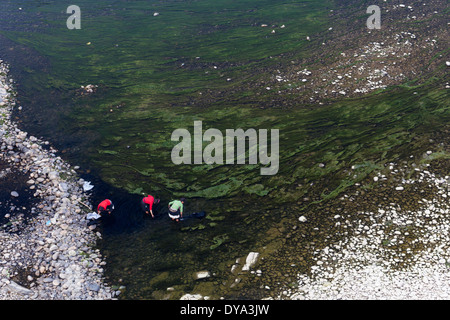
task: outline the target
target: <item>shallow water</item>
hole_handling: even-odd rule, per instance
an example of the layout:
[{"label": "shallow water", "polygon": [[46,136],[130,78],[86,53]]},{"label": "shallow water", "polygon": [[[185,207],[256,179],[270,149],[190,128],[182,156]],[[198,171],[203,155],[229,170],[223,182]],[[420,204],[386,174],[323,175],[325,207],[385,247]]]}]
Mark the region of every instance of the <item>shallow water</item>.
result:
[{"label": "shallow water", "polygon": [[[248,293],[230,289],[231,265],[249,252],[272,246],[281,233],[274,229],[281,223],[297,218],[313,203],[331,199],[388,162],[407,157],[414,150],[423,149],[429,133],[446,123],[449,115],[447,98],[434,83],[418,88],[400,87],[383,94],[348,100],[317,108],[302,107],[286,110],[280,107],[258,108],[271,97],[254,97],[252,89],[237,91],[247,83],[268,76],[263,72],[278,63],[287,63],[277,54],[290,52],[290,58],[311,54],[305,43],[306,36],[327,28],[327,11],[334,6],[329,1],[284,1],[275,4],[271,1],[202,1],[131,2],[115,1],[77,2],[82,10],[82,30],[68,30],[65,26],[65,6],[53,0],[26,6],[15,0],[3,5],[0,56],[11,64],[24,112],[15,112],[16,119],[32,134],[45,137],[57,146],[63,157],[73,164],[82,166],[82,176],[96,185],[92,199],[96,203],[104,198],[113,199],[116,209],[112,217],[102,224],[103,240],[99,244],[107,260],[106,274],[111,283],[126,286],[122,299],[178,298],[181,293],[195,291],[217,298],[257,298],[265,296],[264,289],[256,288]],[[223,132],[229,128],[280,129],[280,170],[276,176],[260,176],[260,165],[174,165],[170,159],[170,152],[176,143],[170,140],[171,132],[183,127],[193,133],[193,123],[202,119],[204,128],[216,128]],[[165,206],[171,199],[181,196],[188,197],[186,208],[189,213],[205,210],[208,216],[201,220],[192,219],[176,224],[168,219]],[[142,192],[155,194],[162,199],[160,216],[155,219],[144,217],[138,206]],[[203,281],[195,281],[192,274],[202,270],[211,271],[215,276]],[[97,85],[95,93],[86,95],[80,88],[89,84]],[[224,92],[210,100],[199,99],[212,91]],[[167,286],[176,288],[168,297]]]}]

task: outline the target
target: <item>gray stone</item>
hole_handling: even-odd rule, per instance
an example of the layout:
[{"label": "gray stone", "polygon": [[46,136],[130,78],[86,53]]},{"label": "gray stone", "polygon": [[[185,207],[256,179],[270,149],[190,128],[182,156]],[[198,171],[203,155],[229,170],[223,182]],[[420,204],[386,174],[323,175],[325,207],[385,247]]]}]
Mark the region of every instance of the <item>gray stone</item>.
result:
[{"label": "gray stone", "polygon": [[29,295],[33,293],[33,291],[22,286],[18,284],[13,281],[10,281],[10,283],[8,285],[9,288],[13,291],[20,294],[25,295]]},{"label": "gray stone", "polygon": [[92,291],[98,292],[100,290],[100,286],[98,284],[94,283],[90,283],[88,284],[88,288],[91,292]]},{"label": "gray stone", "polygon": [[51,171],[53,172],[49,172],[48,174],[48,178],[51,180],[55,180],[58,179],[59,175],[57,172]]}]

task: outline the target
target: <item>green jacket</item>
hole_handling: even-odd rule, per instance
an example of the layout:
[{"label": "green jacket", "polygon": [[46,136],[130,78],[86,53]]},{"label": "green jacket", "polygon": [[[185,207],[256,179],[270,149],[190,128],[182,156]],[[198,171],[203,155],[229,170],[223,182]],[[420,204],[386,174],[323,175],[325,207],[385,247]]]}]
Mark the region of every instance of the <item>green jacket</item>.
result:
[{"label": "green jacket", "polygon": [[182,215],[183,213],[183,203],[179,200],[176,200],[169,202],[169,207],[173,209],[173,210],[177,210],[179,209]]}]

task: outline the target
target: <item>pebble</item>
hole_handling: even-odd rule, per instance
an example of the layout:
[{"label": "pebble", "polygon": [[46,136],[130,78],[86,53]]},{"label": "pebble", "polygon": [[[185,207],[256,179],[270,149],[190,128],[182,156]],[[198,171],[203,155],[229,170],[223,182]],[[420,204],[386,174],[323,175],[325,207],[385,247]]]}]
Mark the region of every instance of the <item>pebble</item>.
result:
[{"label": "pebble", "polygon": [[99,285],[95,283],[89,283],[88,285],[88,289],[92,291],[98,292],[100,289],[100,285]]}]

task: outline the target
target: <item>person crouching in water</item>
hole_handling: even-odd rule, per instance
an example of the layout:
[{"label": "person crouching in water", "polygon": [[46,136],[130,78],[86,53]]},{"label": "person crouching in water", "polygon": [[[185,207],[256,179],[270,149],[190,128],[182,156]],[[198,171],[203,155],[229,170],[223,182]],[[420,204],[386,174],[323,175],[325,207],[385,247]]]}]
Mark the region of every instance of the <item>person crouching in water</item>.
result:
[{"label": "person crouching in water", "polygon": [[185,201],[185,198],[181,198],[178,200],[174,200],[170,202],[169,203],[168,208],[169,206],[169,211],[168,213],[170,218],[178,222],[181,217],[182,219],[183,213],[183,205]]},{"label": "person crouching in water", "polygon": [[153,219],[154,217],[153,208],[154,204],[156,206],[160,201],[160,199],[156,199],[152,196],[150,195],[148,195],[142,199],[141,202],[141,207],[144,212],[148,215],[150,213],[152,217]]},{"label": "person crouching in water", "polygon": [[97,213],[101,215],[106,214],[104,213],[110,214],[114,210],[114,206],[111,200],[107,199],[105,199],[98,205],[97,209]]}]

